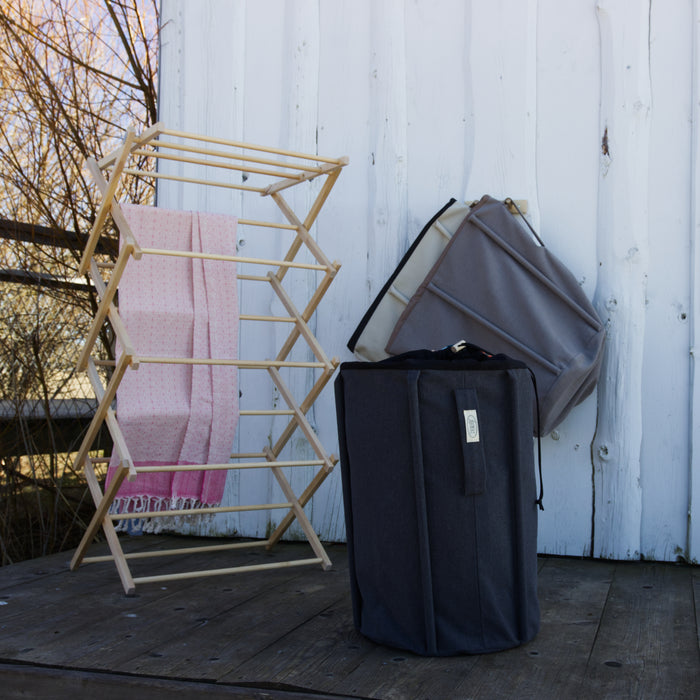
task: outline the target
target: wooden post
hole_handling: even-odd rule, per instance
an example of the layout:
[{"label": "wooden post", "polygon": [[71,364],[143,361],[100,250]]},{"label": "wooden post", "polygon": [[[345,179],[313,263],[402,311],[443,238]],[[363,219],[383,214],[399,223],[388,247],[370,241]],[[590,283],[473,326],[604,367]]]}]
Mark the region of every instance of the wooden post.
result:
[{"label": "wooden post", "polygon": [[607,328],[606,346],[598,393],[598,411],[597,428],[592,447],[594,474],[594,513],[591,551],[594,556],[616,558],[638,558],[641,550],[641,524],[642,506],[640,456],[642,441],[642,382],[646,279],[648,268],[648,192],[651,91],[649,69],[649,9],[647,3],[628,3],[621,0],[602,0],[597,4],[601,44],[600,160],[597,233],[598,237],[599,271],[594,303]]}]

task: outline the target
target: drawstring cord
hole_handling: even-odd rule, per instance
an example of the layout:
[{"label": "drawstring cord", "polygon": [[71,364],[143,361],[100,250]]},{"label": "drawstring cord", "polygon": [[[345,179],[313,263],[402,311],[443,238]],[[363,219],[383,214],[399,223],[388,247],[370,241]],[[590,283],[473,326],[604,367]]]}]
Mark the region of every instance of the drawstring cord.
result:
[{"label": "drawstring cord", "polygon": [[537,439],[538,461],[539,480],[540,484],[539,496],[536,503],[541,511],[544,511],[543,502],[543,488],[542,465],[541,437],[540,434],[540,408],[539,399],[535,375],[533,371],[529,368],[527,369],[530,373],[533,385],[535,396],[537,419]]}]

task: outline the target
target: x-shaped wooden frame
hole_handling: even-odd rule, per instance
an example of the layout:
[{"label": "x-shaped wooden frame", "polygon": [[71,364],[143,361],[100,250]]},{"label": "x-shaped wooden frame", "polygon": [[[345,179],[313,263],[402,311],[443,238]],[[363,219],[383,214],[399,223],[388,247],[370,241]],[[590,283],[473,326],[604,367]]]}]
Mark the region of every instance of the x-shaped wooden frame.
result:
[{"label": "x-shaped wooden frame", "polygon": [[[75,468],[82,468],[97,509],[70,563],[73,570],[83,562],[114,560],[125,592],[134,593],[136,583],[142,583],[317,563],[325,569],[332,564],[303,509],[336,464],[337,457],[328,454],[305,416],[339,364],[337,359],[329,359],[309,327],[309,321],[341,266],[327,258],[309,232],[348,159],[331,159],[173,131],[158,124],[137,137],[130,129],[121,147],[98,162],[90,158],[87,165],[103,197],[81,262],[80,272],[90,274],[100,300],[78,364],[78,369],[86,371],[99,403],[75,460]],[[243,190],[251,190],[274,200],[289,224],[240,220],[238,224],[295,230],[295,236],[283,260],[265,260],[235,256],[205,256],[237,263],[266,264],[274,269],[265,276],[239,274],[238,279],[269,282],[293,322],[291,330],[274,360],[208,360],[204,358],[156,358],[139,355],[133,346],[114,302],[121,275],[129,262],[150,254],[166,254],[165,250],[142,248],[132,233],[116,197],[119,181],[124,174],[156,177]],[[241,411],[241,415],[291,413],[290,420],[275,444],[256,455],[232,454],[232,458],[260,457],[262,461],[201,465],[172,465],[165,467],[135,467],[112,405],[124,373],[148,362],[175,362],[187,364],[230,364],[240,368],[265,369],[288,406],[288,411]],[[287,502],[133,514],[110,514],[110,507],[123,480],[152,471],[207,469],[269,469],[275,477]],[[127,518],[276,509],[287,509],[287,513],[267,540],[254,543],[234,543],[126,554],[121,547],[113,522]],[[316,557],[267,564],[185,572],[133,578],[127,559],[257,546],[273,547],[296,519],[315,553]],[[130,155],[162,157],[187,163],[253,172],[277,178],[270,184],[261,188],[130,169],[126,167]],[[89,451],[102,424],[107,424],[120,460],[116,475],[103,493]],[[106,386],[102,383],[92,352],[103,324],[109,323],[123,350]],[[321,280],[303,310],[298,310],[282,284],[290,267],[324,272]],[[326,178],[302,222],[280,194],[283,190],[319,176]],[[93,256],[107,216],[111,215],[124,241],[114,265],[100,266]],[[320,369],[320,375],[303,400],[298,403],[279,372],[284,367]],[[316,460],[279,460],[280,453],[298,428],[304,435],[316,456]],[[295,495],[283,467],[316,466],[318,471],[300,496]],[[201,146],[183,145],[190,140],[283,156],[286,161],[272,161],[266,156],[232,154]],[[112,555],[86,558],[85,553],[101,528],[104,532]],[[306,342],[317,360],[302,363],[287,359],[300,337]],[[316,263],[296,263],[296,256],[304,246],[314,256]],[[179,138],[183,142],[175,144],[158,140],[164,135]],[[242,320],[279,320],[274,318],[240,315]],[[161,149],[181,150],[181,155],[161,155]],[[225,164],[200,159],[229,157]],[[112,269],[108,281],[103,280],[101,269]],[[182,252],[185,257],[205,257],[201,254]],[[159,148],[154,152],[143,150],[150,144]],[[102,173],[111,168],[109,180]],[[313,167],[306,161],[317,161]]]}]

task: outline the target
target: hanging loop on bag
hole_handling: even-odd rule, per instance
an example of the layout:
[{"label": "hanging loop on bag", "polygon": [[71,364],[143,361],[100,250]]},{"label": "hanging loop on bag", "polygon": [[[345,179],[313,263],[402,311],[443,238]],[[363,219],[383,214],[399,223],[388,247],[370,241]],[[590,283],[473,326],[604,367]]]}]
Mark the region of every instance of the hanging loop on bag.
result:
[{"label": "hanging loop on bag", "polygon": [[509,198],[504,199],[504,203],[509,207],[513,207],[517,211],[521,218],[529,228],[532,234],[540,245],[540,246],[545,247],[545,244],[521,211],[514,199]]}]

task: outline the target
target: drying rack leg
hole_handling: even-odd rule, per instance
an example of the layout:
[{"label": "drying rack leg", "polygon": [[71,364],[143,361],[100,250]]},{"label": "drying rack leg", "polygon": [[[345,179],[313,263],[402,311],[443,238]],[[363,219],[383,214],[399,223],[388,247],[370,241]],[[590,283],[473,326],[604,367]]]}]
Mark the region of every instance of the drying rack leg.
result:
[{"label": "drying rack leg", "polygon": [[[316,475],[299,498],[297,499],[301,509],[307,504],[315,492],[320,486],[326,478],[330,472],[322,469]],[[268,539],[267,549],[271,549],[276,544],[277,544],[287,530],[291,525],[295,518],[295,513],[291,510],[282,520]]]},{"label": "drying rack leg", "polygon": [[[322,562],[322,567],[325,571],[332,566],[332,563],[306,515],[300,502],[297,498],[287,478],[279,467],[271,467],[271,470],[276,478],[285,496],[292,505],[289,515],[291,515],[290,524],[294,518],[296,519],[304,532],[315,554]],[[271,462],[275,462],[275,457],[268,447],[265,451],[267,457]]]},{"label": "drying rack leg", "polygon": [[108,510],[116,494],[128,471],[126,468],[120,468],[103,495],[101,490],[90,459],[86,458],[84,471],[90,492],[97,507],[96,511],[71,561],[70,567],[72,571],[78,568],[98,530],[102,528],[104,532],[118,572],[124,590],[127,595],[133,595],[135,588],[135,584],[130,572],[126,559],[110,516]]}]

